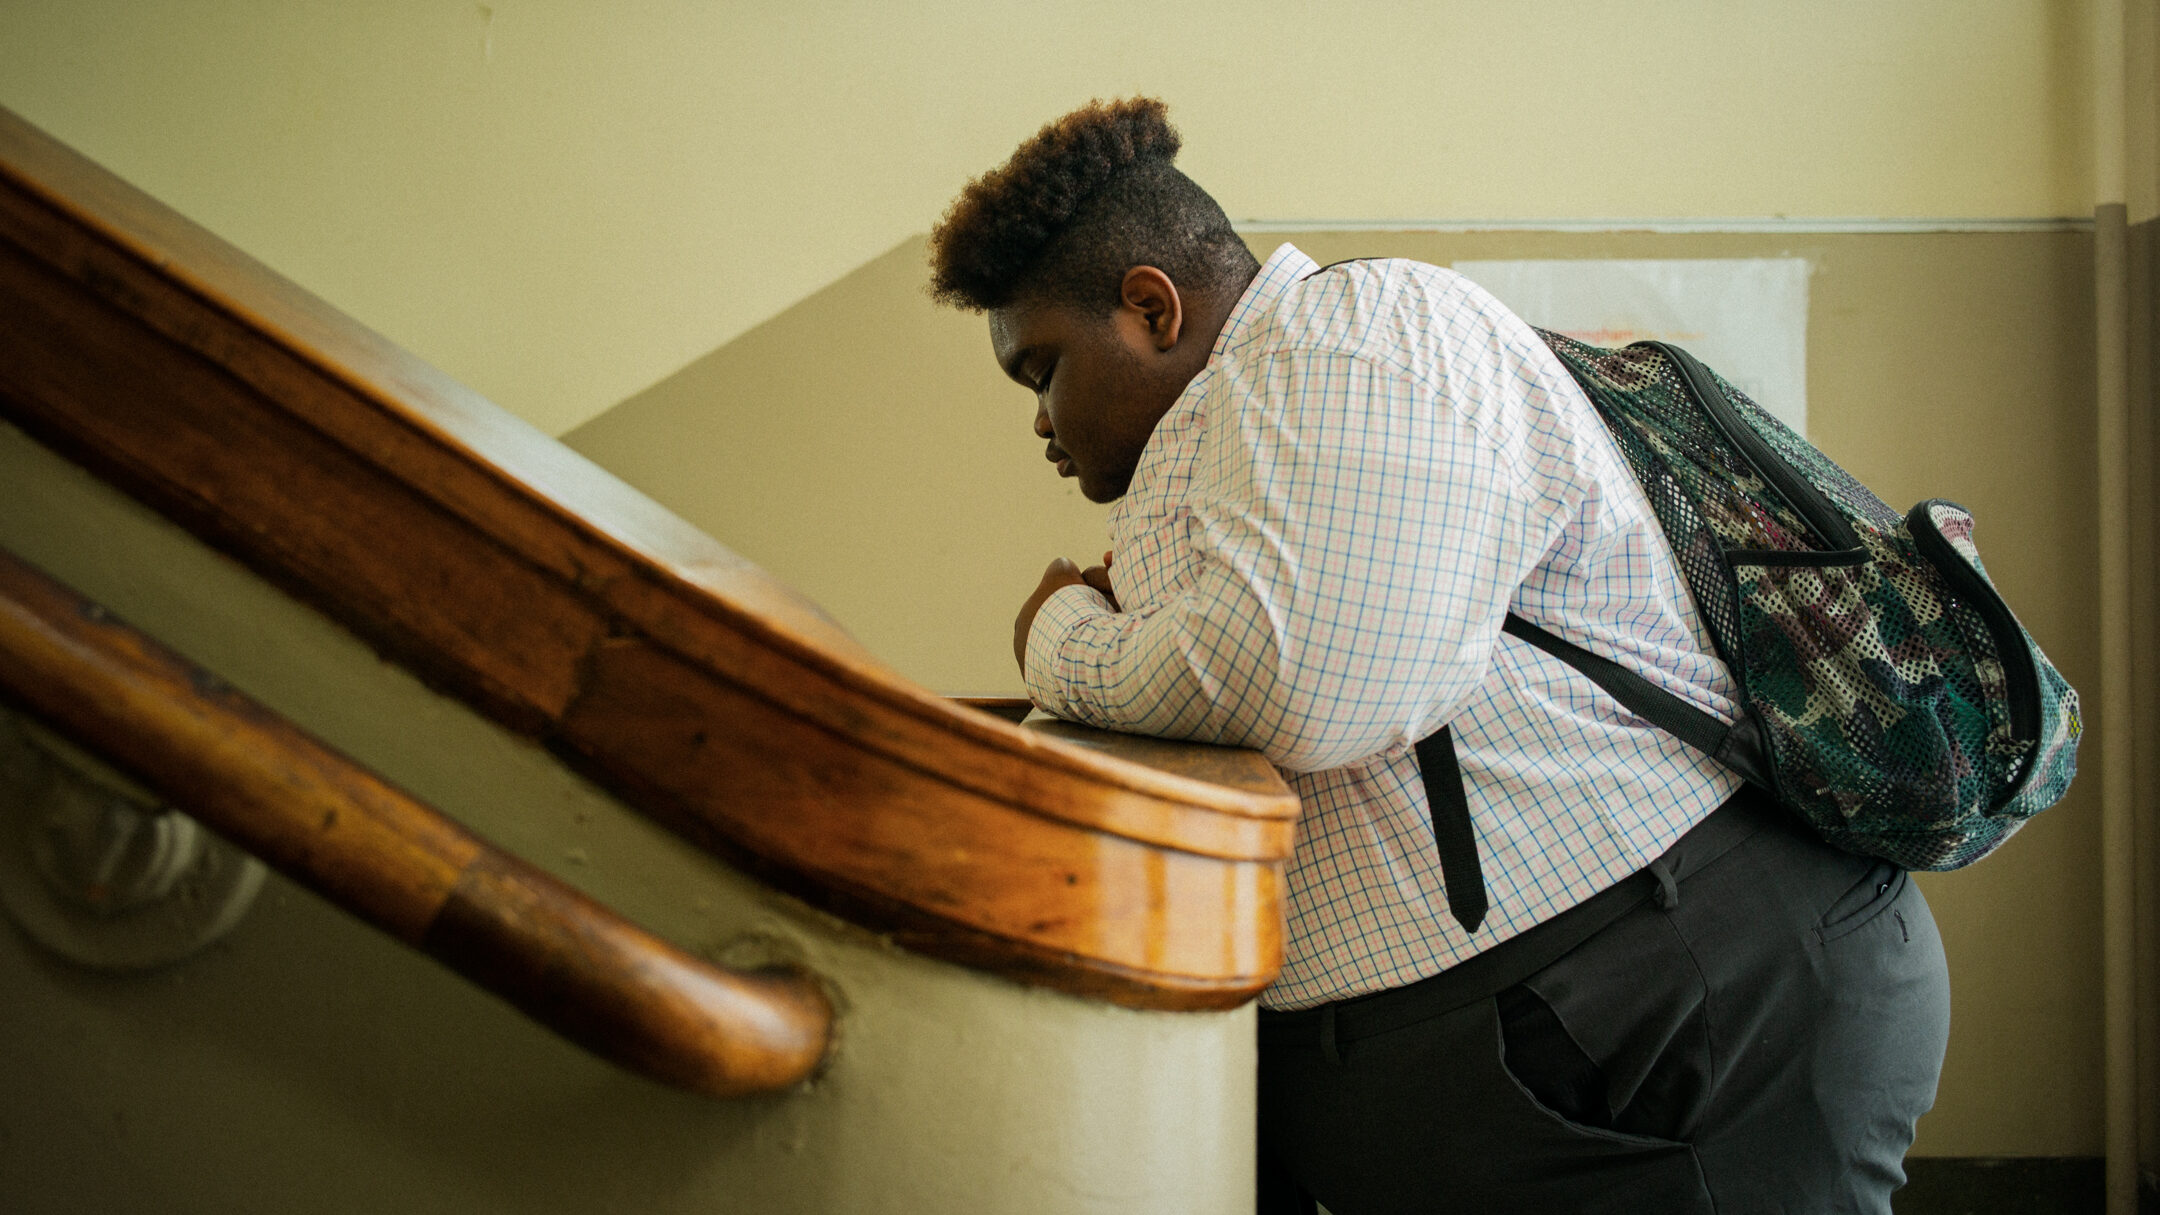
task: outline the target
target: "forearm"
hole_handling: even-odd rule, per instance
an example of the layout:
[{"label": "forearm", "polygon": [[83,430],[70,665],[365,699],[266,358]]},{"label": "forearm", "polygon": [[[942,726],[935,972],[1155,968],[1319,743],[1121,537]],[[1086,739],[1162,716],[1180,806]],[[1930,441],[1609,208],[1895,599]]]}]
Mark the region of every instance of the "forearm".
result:
[{"label": "forearm", "polygon": [[1119,613],[1087,588],[1067,588],[1045,602],[1028,639],[1026,674],[1031,697],[1058,716],[1110,729],[1255,748],[1289,771],[1314,771],[1350,763],[1412,737],[1437,705],[1442,711],[1467,696],[1487,667],[1499,623],[1426,621],[1414,636],[1402,636],[1378,662],[1347,648],[1335,621],[1298,620],[1219,575],[1145,613]]},{"label": "forearm", "polygon": [[1176,602],[1146,614],[1118,612],[1105,597],[1085,587],[1057,593],[1044,603],[1028,639],[1025,672],[1029,694],[1048,711],[1069,719],[1114,730],[1212,742],[1227,742],[1227,717],[1207,691],[1221,680],[1210,678],[1206,664],[1191,661],[1193,650],[1180,619],[1189,609]]}]

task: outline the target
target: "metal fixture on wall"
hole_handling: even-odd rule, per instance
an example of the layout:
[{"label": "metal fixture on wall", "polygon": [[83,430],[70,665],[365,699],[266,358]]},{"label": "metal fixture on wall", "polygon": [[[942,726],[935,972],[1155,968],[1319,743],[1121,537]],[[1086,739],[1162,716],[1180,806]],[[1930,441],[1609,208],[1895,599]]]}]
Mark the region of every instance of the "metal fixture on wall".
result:
[{"label": "metal fixture on wall", "polygon": [[0,711],[0,906],[40,946],[71,961],[104,970],[141,970],[185,959],[231,930],[253,904],[266,873],[262,865],[104,762],[24,716]]}]

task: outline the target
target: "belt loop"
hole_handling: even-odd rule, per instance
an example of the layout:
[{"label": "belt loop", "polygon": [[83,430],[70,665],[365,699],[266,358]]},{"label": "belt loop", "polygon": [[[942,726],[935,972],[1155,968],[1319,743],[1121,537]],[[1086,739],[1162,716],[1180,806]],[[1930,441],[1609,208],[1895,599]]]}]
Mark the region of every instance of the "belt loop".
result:
[{"label": "belt loop", "polygon": [[1321,1050],[1324,1058],[1332,1065],[1340,1066],[1342,1062],[1336,1031],[1336,1006],[1331,1003],[1322,1006],[1319,1029]]},{"label": "belt loop", "polygon": [[1648,863],[1647,869],[1655,878],[1659,884],[1658,901],[1661,908],[1668,912],[1676,909],[1679,904],[1679,895],[1675,878],[1671,866],[1665,857],[1661,857]]}]

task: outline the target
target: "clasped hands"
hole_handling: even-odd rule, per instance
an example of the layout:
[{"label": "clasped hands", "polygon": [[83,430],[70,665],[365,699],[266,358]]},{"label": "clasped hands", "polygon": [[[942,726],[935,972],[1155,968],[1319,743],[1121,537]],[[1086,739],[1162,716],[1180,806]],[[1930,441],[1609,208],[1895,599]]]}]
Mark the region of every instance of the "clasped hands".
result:
[{"label": "clasped hands", "polygon": [[1027,642],[1034,620],[1042,605],[1053,593],[1067,586],[1086,585],[1095,589],[1109,599],[1113,611],[1121,610],[1108,576],[1113,554],[1107,551],[1103,555],[1103,564],[1082,569],[1069,559],[1061,557],[1053,560],[1046,569],[1037,587],[1023,604],[1015,621],[1013,641],[1015,658],[1025,676]]}]

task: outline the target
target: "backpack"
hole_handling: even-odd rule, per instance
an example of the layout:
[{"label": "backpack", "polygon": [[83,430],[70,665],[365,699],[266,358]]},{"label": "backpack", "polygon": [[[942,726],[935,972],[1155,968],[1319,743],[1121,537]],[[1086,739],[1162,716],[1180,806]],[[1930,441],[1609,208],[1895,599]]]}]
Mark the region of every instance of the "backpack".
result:
[{"label": "backpack", "polygon": [[1766,790],[1835,846],[1918,870],[1948,870],[1968,865],[1997,847],[2034,814],[2058,801],[2072,781],[2081,726],[2076,693],[2034,643],[1988,579],[1973,541],[1973,518],[1954,502],[1929,499],[1901,516],[1802,438],[1683,350],[1657,341],[1608,351],[1540,330],[1541,336],[1595,405],[1653,506],[1716,647],[1741,687],[1742,718],[1731,726],[1600,657],[1512,616],[1506,630],[1575,666],[1637,715],[1671,732]]}]

